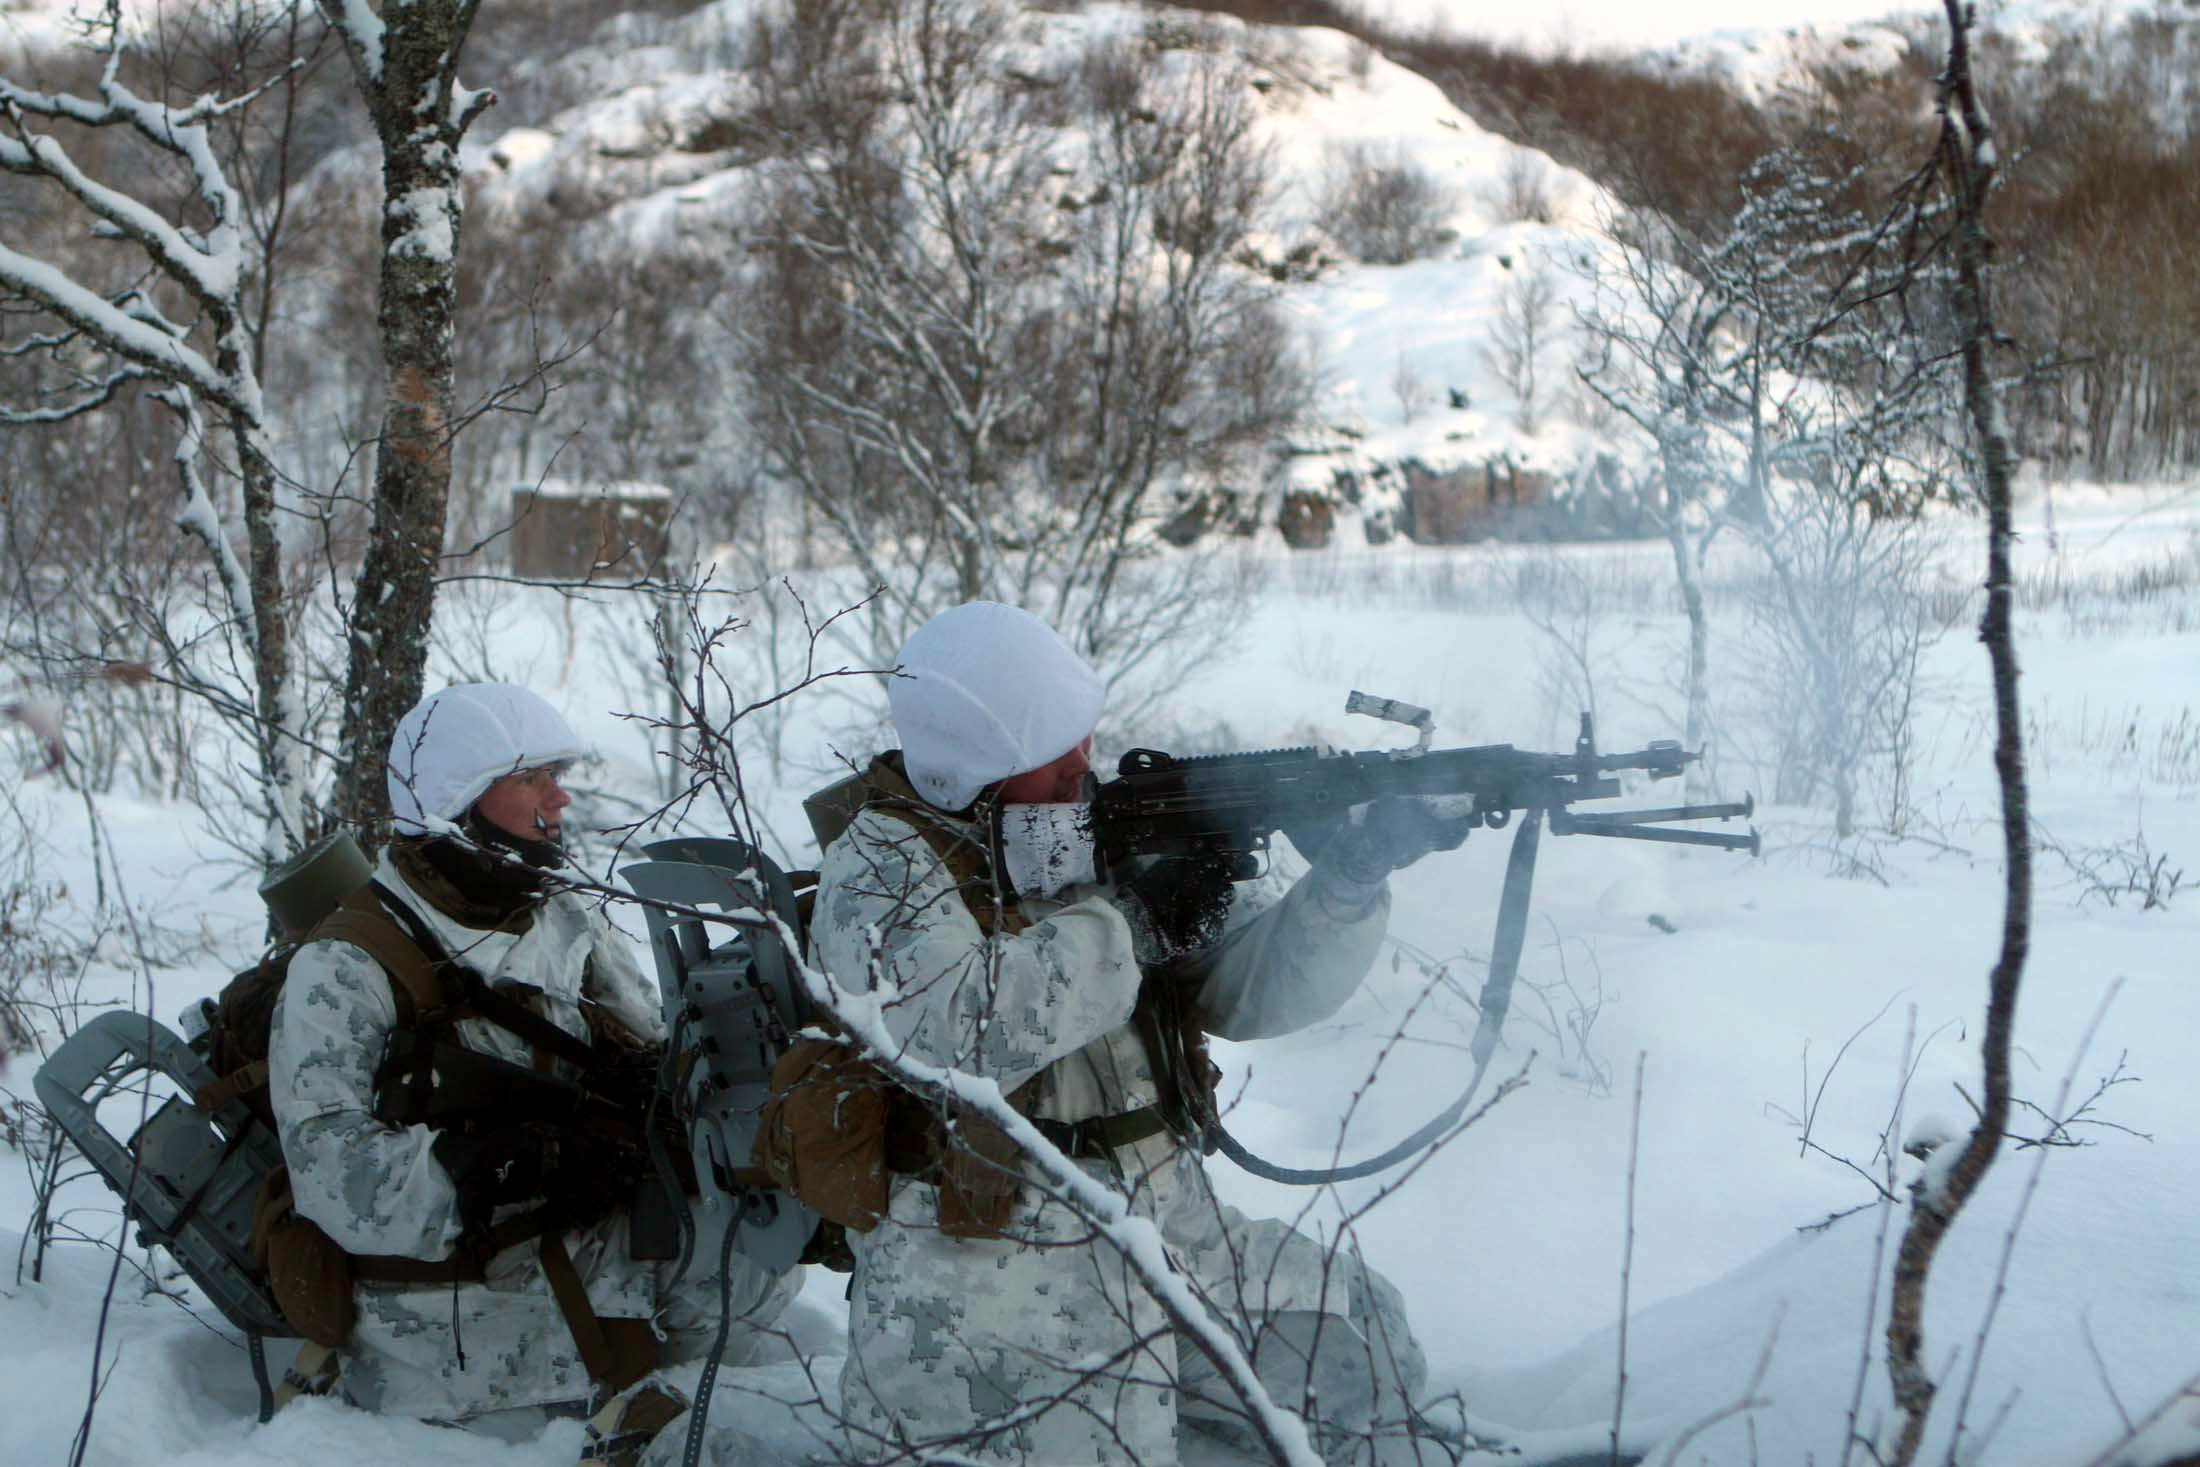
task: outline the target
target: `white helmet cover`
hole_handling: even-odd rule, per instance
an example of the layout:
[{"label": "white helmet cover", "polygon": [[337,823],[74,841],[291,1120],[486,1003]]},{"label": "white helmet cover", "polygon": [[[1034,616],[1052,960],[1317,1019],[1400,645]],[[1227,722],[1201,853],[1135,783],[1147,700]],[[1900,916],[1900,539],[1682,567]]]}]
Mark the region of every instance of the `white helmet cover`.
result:
[{"label": "white helmet cover", "polygon": [[455,821],[500,777],[524,770],[586,757],[590,751],[557,710],[531,690],[508,683],[457,684],[430,695],[403,716],[394,733],[387,765],[388,793],[395,826],[404,835],[428,834],[428,820]]},{"label": "white helmet cover", "polygon": [[1094,730],[1106,692],[1097,672],[1046,623],[1021,609],[995,602],[972,602],[940,612],[911,635],[898,654],[898,675],[889,678],[889,700],[911,785],[930,803],[945,810],[962,810],[992,783],[1045,766],[1073,749]]}]

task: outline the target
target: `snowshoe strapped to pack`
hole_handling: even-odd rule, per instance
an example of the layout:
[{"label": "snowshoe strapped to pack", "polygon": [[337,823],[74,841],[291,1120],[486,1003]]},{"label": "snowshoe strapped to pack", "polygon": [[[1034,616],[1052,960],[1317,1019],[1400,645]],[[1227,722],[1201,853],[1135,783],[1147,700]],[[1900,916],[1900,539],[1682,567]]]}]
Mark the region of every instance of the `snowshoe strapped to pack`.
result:
[{"label": "snowshoe strapped to pack", "polygon": [[[284,943],[230,983],[219,1002],[193,1006],[213,1026],[191,1042],[142,1012],[110,1011],[94,1018],[56,1048],[34,1077],[35,1092],[56,1126],[120,1199],[142,1247],[164,1247],[248,1343],[263,1421],[276,1404],[265,1361],[265,1340],[312,1336],[325,1346],[349,1331],[349,1277],[330,1272],[346,1256],[303,1219],[267,1205],[271,1189],[288,1198],[279,1176],[285,1164],[266,1095],[267,1028],[289,956],[303,937],[344,913],[343,938],[365,944],[392,972],[393,993],[426,981],[430,962],[390,922],[364,911],[372,869],[349,836],[338,831],[272,871],[259,890],[286,933]],[[124,1110],[142,1121],[125,1141],[102,1120]],[[268,1250],[274,1247],[288,1287],[273,1282]],[[163,1080],[177,1092],[155,1101]]]},{"label": "snowshoe strapped to pack", "polygon": [[[93,1018],[53,1052],[34,1077],[37,1096],[56,1125],[122,1200],[142,1246],[163,1246],[249,1344],[264,1417],[273,1407],[264,1356],[265,1339],[297,1337],[253,1255],[254,1212],[265,1178],[283,1163],[277,1136],[242,1099],[233,1098],[206,1114],[193,1101],[219,1078],[201,1055],[171,1030],[145,1014],[112,1010]],[[159,1075],[178,1087],[125,1142],[106,1127],[100,1109],[128,1105]]]},{"label": "snowshoe strapped to pack", "polygon": [[[752,1158],[775,1066],[811,1013],[779,931],[801,936],[805,926],[795,882],[769,858],[741,840],[686,837],[645,846],[649,861],[621,868],[620,875],[645,902],[670,1044],[679,1068],[670,1097],[687,1127],[699,1190],[682,1254],[715,1259],[728,1243],[761,1267],[783,1271],[799,1262],[820,1220],[754,1165]],[[781,928],[708,922],[657,905],[775,917]]]}]

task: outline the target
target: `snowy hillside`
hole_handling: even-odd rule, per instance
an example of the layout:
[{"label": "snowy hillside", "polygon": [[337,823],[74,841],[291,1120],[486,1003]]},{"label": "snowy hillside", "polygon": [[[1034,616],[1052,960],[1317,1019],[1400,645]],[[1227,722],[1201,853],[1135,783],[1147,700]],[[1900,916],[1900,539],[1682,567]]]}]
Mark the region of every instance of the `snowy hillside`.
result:
[{"label": "snowy hillside", "polygon": [[[1408,500],[1421,486],[1454,498],[1565,499],[1592,479],[1624,501],[1650,484],[1647,441],[1590,402],[1574,374],[1586,357],[1574,327],[1614,204],[1589,178],[1479,126],[1430,81],[1344,34],[1112,3],[1023,9],[1010,70],[1055,78],[1096,38],[1126,40],[1160,58],[1191,44],[1241,67],[1273,166],[1263,227],[1243,253],[1240,267],[1272,277],[1316,388],[1301,420],[1268,464],[1158,486],[1158,516],[1218,493],[1232,504],[1197,523],[1362,543],[1413,530]],[[460,528],[480,534],[502,517],[504,491],[539,477],[544,443],[558,443],[559,474],[591,481],[654,478],[726,521],[742,490],[744,443],[729,415],[688,415],[634,386],[635,403],[594,384],[628,375],[707,402],[730,402],[727,305],[750,263],[763,143],[750,49],[759,0],[717,0],[611,15],[575,42],[511,57],[488,82],[503,94],[466,146],[474,236],[503,242],[470,254],[469,390],[492,393],[533,351],[591,341],[599,359],[559,365],[567,383],[523,429],[493,420],[474,428],[461,467]],[[1583,48],[1615,47],[1646,68],[1712,77],[1754,103],[1814,91],[1814,68],[1884,75],[1933,52],[1938,12],[1927,7],[1799,7],[1792,25],[1747,30],[1716,4],[1514,16],[1429,0],[1383,0],[1347,9],[1389,26],[1444,21],[1463,33],[1515,38],[1518,25],[1577,27]],[[363,382],[321,348],[372,312],[370,276],[343,244],[313,241],[311,278],[287,297],[292,319],[270,354],[291,383],[281,452],[302,484],[331,480],[348,461]],[[1983,7],[1987,33],[2012,85],[2065,80],[2087,36],[2152,12],[2139,0],[2104,7],[2031,0]],[[1339,220],[1354,182],[1393,181],[1421,190],[1414,241],[1395,263],[1362,263]],[[300,217],[358,223],[377,164],[357,145],[322,160],[297,191]],[[51,46],[62,0],[0,10],[0,35]],[[2160,107],[2177,114],[2200,25],[2155,59]],[[638,424],[671,418],[688,429],[676,451],[652,450]],[[598,282],[649,279],[654,312]],[[1579,513],[1528,520],[1528,533],[1578,532]],[[157,6],[131,11],[150,26]]]},{"label": "snowy hillside", "polygon": [[[1045,76],[1099,39],[1158,35],[1168,26],[1208,28],[1199,45],[1244,65],[1256,95],[1260,137],[1275,163],[1265,232],[1253,245],[1259,264],[1280,274],[1287,318],[1298,328],[1322,386],[1262,515],[1272,525],[1275,493],[1295,487],[1342,500],[1346,518],[1372,517],[1378,536],[1396,515],[1404,464],[1435,474],[1490,466],[1560,484],[1613,446],[1572,424],[1563,382],[1570,356],[1558,340],[1579,285],[1569,261],[1581,256],[1606,204],[1591,182],[1476,126],[1429,83],[1336,31],[1272,27],[1106,4],[1025,12],[1021,68]],[[606,27],[596,48],[537,61],[525,86],[589,99],[546,118],[494,117],[472,166],[484,228],[529,230],[555,219],[576,255],[717,258],[730,271],[755,159],[741,142],[749,84],[737,64],[753,0],[719,0],[670,21]],[[1357,161],[1417,173],[1433,188],[1427,257],[1393,266],[1359,266],[1326,230],[1338,177]],[[1537,281],[1542,387],[1531,404],[1496,367],[1487,343],[1523,280]]]},{"label": "snowy hillside", "polygon": [[[1273,167],[1265,221],[1242,261],[1273,276],[1318,388],[1264,484],[1229,483],[1239,507],[1224,520],[1294,532],[1286,496],[1319,502],[1317,538],[1334,530],[1353,544],[1413,529],[1408,498],[1422,485],[1455,497],[1564,500],[1592,481],[1626,499],[1649,483],[1647,441],[1600,410],[1574,376],[1589,356],[1575,328],[1591,273],[1612,268],[1601,237],[1616,215],[1613,199],[1583,175],[1479,126],[1429,81],[1336,30],[1248,25],[1226,17],[1100,4],[1025,10],[1012,72],[1052,76],[1101,38],[1147,46],[1158,57],[1184,42],[1242,67]],[[601,27],[587,47],[526,59],[511,82],[514,96],[581,99],[547,115],[492,114],[472,156],[483,228],[522,235],[558,231],[560,273],[677,261],[725,279],[738,274],[759,161],[749,117],[754,81],[742,64],[755,0],[718,0],[672,17],[631,16]],[[1836,10],[1780,30],[1715,29],[1720,18],[1681,7],[1657,13],[1668,43],[1633,58],[1647,69],[1708,76],[1757,105],[1822,94],[1817,75],[1907,76],[1938,47],[1938,10],[1905,6],[1883,24]],[[2148,13],[2143,3],[2089,9],[2045,1],[1985,8],[1986,42],[2006,85],[2021,88],[2071,82],[2090,26],[2103,36]],[[1392,263],[1375,263],[1342,216],[1375,177],[1421,190],[1417,239]],[[2182,25],[2145,64],[2162,74],[2155,103],[2176,118],[2200,26]],[[1574,532],[1592,510],[1527,521],[1525,533]],[[1364,12],[1377,22],[1410,18],[1377,5]],[[1424,524],[1417,539],[1453,538]],[[1455,19],[1471,34],[1475,10]]]}]

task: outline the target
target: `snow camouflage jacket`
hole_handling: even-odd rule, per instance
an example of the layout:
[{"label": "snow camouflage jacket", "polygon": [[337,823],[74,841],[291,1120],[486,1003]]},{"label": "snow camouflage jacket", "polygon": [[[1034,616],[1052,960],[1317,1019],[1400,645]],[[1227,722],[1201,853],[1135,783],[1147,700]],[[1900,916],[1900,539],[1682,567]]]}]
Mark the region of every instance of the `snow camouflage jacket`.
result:
[{"label": "snow camouflage jacket", "polygon": [[[945,865],[906,820],[866,809],[827,853],[822,864],[812,942],[817,960],[846,987],[888,992],[883,1014],[893,1035],[922,1061],[995,1078],[1006,1093],[1043,1074],[1035,1116],[1071,1123],[1152,1104],[1158,1091],[1131,1019],[1142,981],[1128,924],[1099,887],[1070,888],[1057,901],[1022,900],[1029,930],[989,945]],[[1387,883],[1366,888],[1317,872],[1284,889],[1272,878],[1239,885],[1193,1001],[1210,1034],[1247,1041],[1289,1033],[1329,1017],[1355,993],[1386,932],[1390,901]]]},{"label": "snow camouflage jacket", "polygon": [[[462,1233],[456,1190],[431,1149],[437,1133],[425,1126],[391,1127],[373,1115],[374,1076],[397,1016],[388,978],[368,954],[348,944],[324,940],[306,945],[292,958],[270,1037],[270,1090],[298,1209],[351,1253],[440,1260]],[[491,1411],[588,1399],[593,1385],[528,1241],[493,1258],[485,1282],[453,1286],[358,1283],[359,1320],[343,1361],[339,1390],[357,1406],[427,1419],[457,1420]],[[494,985],[538,990],[544,1017],[585,1040],[584,995],[639,1037],[661,1043],[663,1026],[657,990],[601,916],[576,894],[555,893],[537,906],[524,934],[465,928],[420,897],[384,852],[376,876],[430,927],[446,948]],[[673,1336],[667,1356],[699,1353],[716,1324],[717,1280],[698,1267],[672,1292],[660,1287],[660,1265],[628,1257],[625,1214],[616,1213],[594,1227],[565,1235],[568,1249],[599,1317],[651,1318]],[[732,1303],[750,1324],[767,1324],[793,1293],[793,1279],[777,1279],[736,1257]],[[534,1062],[530,1046],[497,1025],[476,1019],[458,1025],[459,1040],[470,1049],[525,1065]]]},{"label": "snow camouflage jacket", "polygon": [[[1179,1415],[1227,1418],[1230,1406],[1202,1401],[1200,1360],[1178,1352],[1154,1305],[1077,1219],[1027,1186],[1003,1239],[952,1239],[937,1229],[935,1188],[907,1175],[895,1179],[888,1216],[873,1232],[849,1234],[856,1261],[842,1404],[851,1452],[860,1457],[932,1443],[993,1461],[1172,1463]],[[1128,925],[1100,887],[1070,888],[1059,901],[1023,901],[1028,930],[986,939],[933,848],[902,819],[867,809],[825,853],[812,932],[813,957],[845,987],[882,993],[886,1026],[920,1060],[994,1078],[1006,1093],[1036,1078],[1035,1117],[1069,1123],[1132,1111],[1159,1098],[1133,1015],[1142,981]],[[1394,1287],[1280,1222],[1254,1221],[1212,1197],[1197,1154],[1165,1132],[1079,1165],[1129,1196],[1134,1211],[1157,1222],[1176,1265],[1229,1314],[1268,1323],[1257,1365],[1285,1400],[1301,1400],[1310,1386],[1340,1426],[1357,1432],[1381,1416],[1399,1416],[1426,1376]],[[1279,1035],[1329,1017],[1357,990],[1388,924],[1388,885],[1360,886],[1318,871],[1279,893],[1280,881],[1239,886],[1195,999],[1208,1031],[1233,1040]],[[1059,1397],[1062,1403],[1002,1430],[1003,1415]],[[1046,1363],[1120,1361],[1083,1377]]]}]

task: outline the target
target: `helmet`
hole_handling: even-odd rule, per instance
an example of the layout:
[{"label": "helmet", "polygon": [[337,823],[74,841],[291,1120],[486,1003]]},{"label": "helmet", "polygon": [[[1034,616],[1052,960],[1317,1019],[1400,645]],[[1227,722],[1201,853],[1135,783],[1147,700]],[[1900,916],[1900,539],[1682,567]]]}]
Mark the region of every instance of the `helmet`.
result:
[{"label": "helmet", "polygon": [[428,834],[430,820],[455,821],[498,779],[514,772],[584,758],[591,752],[558,711],[534,692],[509,683],[456,684],[428,696],[401,718],[394,733],[387,765],[388,794],[394,821],[401,834]]},{"label": "helmet", "polygon": [[1106,692],[1097,672],[1047,624],[1021,609],[994,602],[972,602],[942,611],[912,634],[899,652],[897,674],[889,679],[889,701],[910,782],[929,803],[949,811],[967,807],[988,784],[1045,766],[1079,745],[1095,728]]}]

